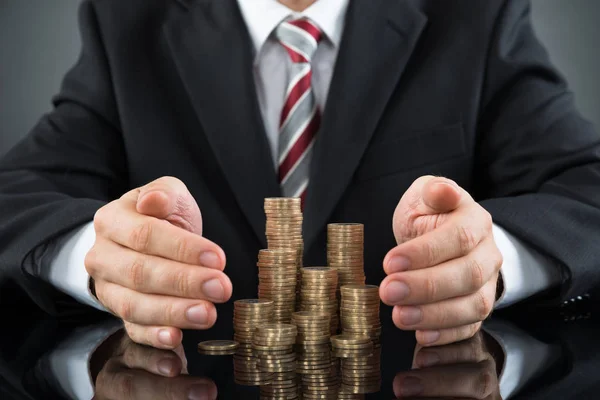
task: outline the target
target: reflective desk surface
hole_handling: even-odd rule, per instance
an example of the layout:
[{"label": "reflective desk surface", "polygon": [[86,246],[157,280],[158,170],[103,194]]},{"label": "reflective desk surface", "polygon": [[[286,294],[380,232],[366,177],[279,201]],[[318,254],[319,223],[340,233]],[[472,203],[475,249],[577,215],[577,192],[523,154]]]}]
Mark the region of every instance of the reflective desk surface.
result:
[{"label": "reflective desk surface", "polygon": [[[158,350],[138,345],[129,340],[118,320],[102,318],[81,320],[77,318],[55,319],[39,314],[21,313],[13,309],[1,330],[0,353],[0,399],[261,399],[261,387],[239,384],[239,375],[234,369],[233,355],[209,356],[198,353],[197,345],[200,341],[212,339],[231,339],[233,335],[231,316],[223,312],[214,328],[207,331],[184,331],[184,345],[175,352]],[[498,312],[486,322],[482,331],[470,340],[445,346],[423,349],[416,346],[413,332],[403,332],[392,325],[389,308],[382,308],[381,317],[383,326],[381,341],[380,385],[366,393],[348,394],[339,398],[390,399],[394,398],[463,399],[600,399],[600,322],[594,312],[597,306],[592,304],[591,309],[571,315],[558,309],[549,313],[522,313],[516,317]],[[344,376],[345,392],[362,392],[360,382],[352,383],[351,373]],[[301,383],[298,387],[304,398],[338,398],[318,396]]]}]

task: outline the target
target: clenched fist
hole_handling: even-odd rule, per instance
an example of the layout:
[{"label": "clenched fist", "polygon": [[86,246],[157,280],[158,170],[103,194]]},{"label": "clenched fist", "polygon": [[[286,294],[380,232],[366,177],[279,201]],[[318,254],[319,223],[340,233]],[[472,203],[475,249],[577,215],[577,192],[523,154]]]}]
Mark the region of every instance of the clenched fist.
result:
[{"label": "clenched fist", "polygon": [[383,266],[387,276],[380,286],[381,299],[385,304],[394,306],[393,319],[396,326],[406,330],[415,330],[417,341],[422,345],[438,345],[459,341],[473,336],[492,311],[496,298],[496,288],[503,257],[495,243],[492,232],[492,217],[468,193],[451,180],[432,176],[418,178],[400,200],[393,217],[393,231],[398,245],[386,255]]},{"label": "clenched fist", "polygon": [[86,269],[93,279],[96,296],[107,309],[123,320],[128,334],[133,341],[159,348],[172,349],[179,345],[182,339],[181,329],[207,329],[215,323],[217,317],[214,303],[226,302],[232,294],[232,286],[229,279],[223,272],[226,260],[223,250],[214,243],[202,236],[202,217],[196,202],[183,183],[175,178],[165,177],[129,192],[97,211],[94,220],[96,239],[85,260]]}]

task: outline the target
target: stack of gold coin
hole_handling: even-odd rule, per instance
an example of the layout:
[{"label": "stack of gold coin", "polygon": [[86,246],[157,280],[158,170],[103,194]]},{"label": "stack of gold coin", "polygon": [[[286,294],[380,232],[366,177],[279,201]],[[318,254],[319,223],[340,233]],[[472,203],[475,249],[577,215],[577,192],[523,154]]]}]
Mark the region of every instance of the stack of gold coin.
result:
[{"label": "stack of gold coin", "polygon": [[259,278],[258,297],[261,299],[268,299],[273,301],[273,323],[290,323],[292,313],[296,310],[297,264],[297,254],[294,250],[282,248],[280,249],[264,249],[259,251],[257,264],[259,273]]},{"label": "stack of gold coin", "polygon": [[296,355],[294,347],[297,339],[297,326],[290,324],[281,324],[274,323],[258,326],[253,337],[253,350],[257,357],[257,366],[259,370],[272,375],[268,384],[260,386],[261,398],[278,398],[293,399],[298,398],[298,382],[296,374]]},{"label": "stack of gold coin", "polygon": [[330,330],[331,334],[336,334],[339,326],[338,304],[336,292],[337,292],[338,274],[336,268],[324,267],[302,267],[301,272],[300,301],[299,310],[320,313],[328,313],[331,319],[330,326]]},{"label": "stack of gold coin", "polygon": [[339,355],[344,356],[341,360],[342,382],[342,391],[353,393],[371,393],[379,390],[381,382],[380,360],[381,352],[380,335],[382,330],[379,316],[380,306],[379,287],[374,285],[362,285],[354,284],[341,286],[341,298],[340,313],[342,330],[346,337],[362,337],[370,340],[370,354],[353,355],[352,353],[348,354],[348,349],[333,351]]},{"label": "stack of gold coin", "polygon": [[262,299],[245,299],[234,301],[234,308],[233,324],[234,328],[234,339],[239,345],[233,358],[234,364],[234,376],[236,383],[249,386],[256,386],[265,384],[269,382],[273,374],[261,371],[257,368],[257,358],[252,348],[252,340],[256,327],[270,323],[272,323],[274,301]]},{"label": "stack of gold coin", "polygon": [[298,332],[296,348],[297,356],[297,367],[296,372],[302,375],[302,395],[304,399],[337,397],[340,380],[336,372],[340,369],[332,370],[332,360],[330,346],[330,314],[322,312],[300,311],[293,314],[292,319],[292,324],[296,325]]},{"label": "stack of gold coin", "polygon": [[[297,276],[299,280],[299,271],[302,266],[302,262],[304,247],[302,232],[302,227],[303,217],[300,198],[291,198],[281,197],[279,198],[266,198],[264,201],[264,207],[266,218],[266,236],[269,249],[287,248],[296,251],[297,263]],[[299,290],[299,284],[296,289]]]},{"label": "stack of gold coin", "polygon": [[327,239],[327,261],[329,266],[337,269],[339,278],[338,288],[348,284],[365,284],[364,263],[364,225],[356,223],[334,223],[328,224]]},{"label": "stack of gold coin", "polygon": [[379,287],[375,285],[353,284],[341,286],[340,316],[341,320],[342,332],[351,335],[365,335],[371,338],[375,344],[379,344],[379,339],[381,332]]}]

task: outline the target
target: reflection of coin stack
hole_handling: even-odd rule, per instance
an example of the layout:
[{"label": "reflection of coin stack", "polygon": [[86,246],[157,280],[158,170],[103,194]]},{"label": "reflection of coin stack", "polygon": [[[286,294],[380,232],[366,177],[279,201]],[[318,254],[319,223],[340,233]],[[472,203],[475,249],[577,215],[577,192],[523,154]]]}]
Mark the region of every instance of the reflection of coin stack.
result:
[{"label": "reflection of coin stack", "polygon": [[257,358],[257,366],[259,370],[272,375],[268,384],[260,386],[261,398],[275,398],[294,399],[298,398],[298,382],[296,374],[296,355],[294,347],[297,335],[297,326],[290,324],[266,324],[257,327],[254,334],[252,347]]},{"label": "reflection of coin stack", "polygon": [[302,225],[303,217],[300,198],[282,198],[266,198],[264,202],[264,207],[266,218],[266,235],[269,249],[287,248],[295,250],[297,257],[297,276],[298,280],[297,289],[299,291],[300,268],[302,267],[302,263],[304,247],[302,232]]},{"label": "reflection of coin stack", "polygon": [[302,380],[302,394],[305,399],[337,398],[337,394],[340,382],[338,360],[331,357],[330,344],[330,317],[328,313],[301,311],[293,314],[292,323],[297,326],[298,332],[296,349],[297,353],[297,373],[301,374]]},{"label": "reflection of coin stack", "polygon": [[259,282],[258,295],[259,299],[269,299],[273,301],[273,322],[278,323],[289,323],[291,319],[291,315],[295,311],[297,278],[296,279],[297,263],[297,254],[295,250],[282,248],[283,249],[264,249],[259,251],[258,260]]},{"label": "reflection of coin stack", "polygon": [[239,384],[252,386],[265,384],[269,382],[272,374],[260,371],[257,366],[257,359],[253,351],[252,344],[253,335],[256,327],[267,324],[272,322],[273,310],[273,301],[267,300],[250,299],[246,300],[238,300],[234,302],[234,315],[233,319],[234,331],[234,340],[240,344],[233,358],[234,363],[235,381]]},{"label": "reflection of coin stack", "polygon": [[338,289],[342,286],[350,284],[365,284],[364,263],[364,228],[363,224],[353,223],[335,223],[328,225],[327,242],[327,261],[329,266],[338,270]]},{"label": "reflection of coin stack", "polygon": [[[342,337],[349,340],[344,342],[332,337],[332,344],[334,348],[334,355],[341,357],[342,391],[347,391],[351,393],[366,393],[379,390],[381,379],[380,367],[381,349],[380,339],[381,331],[381,325],[379,315],[380,307],[379,286],[354,284],[342,286],[341,291],[340,318],[343,333]],[[360,353],[359,349],[367,349],[370,348],[370,355]],[[350,339],[354,337],[354,342]]]},{"label": "reflection of coin stack", "polygon": [[300,301],[299,310],[322,313],[324,312],[329,314],[331,318],[330,329],[332,334],[336,333],[339,326],[338,306],[337,295],[336,295],[338,280],[337,270],[329,267],[302,267],[301,272]]}]

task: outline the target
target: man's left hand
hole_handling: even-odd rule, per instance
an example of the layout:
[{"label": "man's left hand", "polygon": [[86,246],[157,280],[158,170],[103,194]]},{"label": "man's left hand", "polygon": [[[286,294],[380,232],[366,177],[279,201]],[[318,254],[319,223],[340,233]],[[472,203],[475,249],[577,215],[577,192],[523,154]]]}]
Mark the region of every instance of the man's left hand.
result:
[{"label": "man's left hand", "polygon": [[503,258],[493,239],[491,215],[483,208],[463,189],[449,179],[425,175],[415,181],[400,200],[393,217],[393,230],[398,246],[392,249],[384,258],[384,269],[387,275],[380,286],[380,295],[383,302],[394,307],[393,320],[398,329],[415,330],[418,343],[424,346],[447,344],[469,338],[479,331],[481,324],[491,313],[496,299],[496,288]]}]

